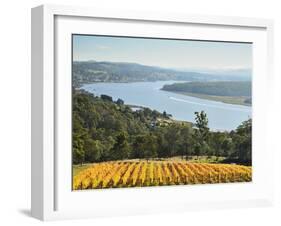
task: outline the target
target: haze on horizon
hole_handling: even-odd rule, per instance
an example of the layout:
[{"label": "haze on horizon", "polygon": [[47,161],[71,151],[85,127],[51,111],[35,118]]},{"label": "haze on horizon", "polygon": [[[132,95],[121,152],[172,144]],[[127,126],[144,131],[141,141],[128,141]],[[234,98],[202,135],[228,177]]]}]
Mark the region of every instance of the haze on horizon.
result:
[{"label": "haze on horizon", "polygon": [[73,35],[73,61],[88,61],[92,60],[97,61],[124,62],[136,63],[145,65],[184,70],[204,71],[208,72],[245,71],[251,71],[252,65],[252,44],[248,43],[218,42],[186,40],[159,39],[139,38],[118,37],[108,36],[81,35]]}]

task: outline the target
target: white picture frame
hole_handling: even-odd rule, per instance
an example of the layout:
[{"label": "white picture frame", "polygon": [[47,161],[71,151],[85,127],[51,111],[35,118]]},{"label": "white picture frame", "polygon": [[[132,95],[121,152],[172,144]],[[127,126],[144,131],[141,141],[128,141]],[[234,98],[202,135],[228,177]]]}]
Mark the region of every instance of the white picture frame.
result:
[{"label": "white picture frame", "polygon": [[[273,201],[273,183],[272,178],[267,176],[272,170],[272,153],[266,140],[266,126],[267,114],[270,110],[271,106],[270,98],[273,81],[272,65],[273,61],[273,24],[271,20],[249,18],[191,15],[164,13],[121,11],[66,6],[44,5],[32,9],[32,168],[32,189],[31,212],[33,217],[43,220],[49,220],[138,214],[220,208],[249,207],[271,205]],[[204,39],[221,39],[225,41],[238,40],[245,40],[256,43],[257,51],[253,53],[254,63],[253,102],[253,152],[255,165],[253,182],[248,184],[206,185],[126,189],[122,189],[73,193],[69,184],[69,164],[64,164],[61,160],[62,154],[67,159],[71,159],[71,150],[62,147],[70,147],[69,140],[60,137],[60,128],[70,128],[69,117],[61,118],[61,109],[69,109],[69,80],[67,76],[68,70],[64,70],[64,59],[70,63],[69,55],[61,55],[62,49],[69,53],[68,45],[63,46],[62,41],[68,42],[66,38],[72,33],[78,32],[87,33],[87,23],[94,23],[99,29],[100,35],[114,30],[114,23],[124,23],[123,34],[130,31],[130,36],[140,34],[146,30],[146,35],[163,37],[164,32],[153,33],[151,26],[160,26],[164,28],[192,26],[199,26],[202,31],[197,40],[201,34]],[[143,28],[138,33],[129,27],[137,25]],[[168,29],[165,36],[174,35],[172,29]],[[208,31],[208,27],[218,29],[217,33]],[[98,25],[105,20],[109,23],[105,26]],[[65,101],[67,103],[59,108],[57,105]],[[261,156],[260,149],[264,149],[263,158]],[[200,198],[196,198],[196,194],[200,194]],[[73,208],[67,208],[73,204]],[[91,204],[94,199],[95,205]],[[107,31],[100,28],[104,27]],[[88,199],[90,203],[86,204]]]}]

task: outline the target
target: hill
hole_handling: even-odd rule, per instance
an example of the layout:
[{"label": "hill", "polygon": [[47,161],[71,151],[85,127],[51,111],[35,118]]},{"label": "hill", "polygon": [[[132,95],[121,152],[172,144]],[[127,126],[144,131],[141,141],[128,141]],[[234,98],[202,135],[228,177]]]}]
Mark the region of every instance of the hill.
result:
[{"label": "hill", "polygon": [[101,82],[129,82],[152,81],[177,80],[180,81],[211,81],[234,80],[241,80],[248,78],[238,75],[240,74],[224,76],[226,75],[217,74],[203,73],[188,71],[183,71],[143,65],[134,63],[105,62],[89,61],[74,61],[73,64],[73,85],[77,87],[82,84],[88,83]]},{"label": "hill", "polygon": [[[137,159],[168,158],[178,156],[209,156],[224,157],[231,162],[241,163],[251,165],[251,120],[242,123],[235,131],[229,132],[212,132],[205,125],[203,133],[209,136],[203,137],[197,126],[187,122],[177,121],[173,120],[167,112],[161,113],[147,108],[143,108],[139,110],[134,110],[120,99],[116,101],[112,100],[112,97],[105,95],[99,97],[81,90],[74,90],[73,95],[73,102],[72,123],[73,127],[72,138],[73,164],[79,164],[119,160]],[[199,114],[194,114],[204,120],[204,111]]]},{"label": "hill", "polygon": [[220,101],[228,103],[236,104],[240,104],[251,105],[251,81],[218,81],[216,82],[196,82],[176,83],[168,85],[163,85],[162,90],[179,93],[204,99],[208,99]]}]

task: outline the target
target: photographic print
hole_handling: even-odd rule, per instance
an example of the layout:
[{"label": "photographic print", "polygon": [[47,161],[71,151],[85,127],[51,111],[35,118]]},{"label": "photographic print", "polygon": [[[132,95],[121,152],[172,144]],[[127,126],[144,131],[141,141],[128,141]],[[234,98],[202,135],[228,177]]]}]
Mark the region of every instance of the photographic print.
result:
[{"label": "photographic print", "polygon": [[72,181],[72,190],[119,188],[157,186],[252,182],[252,43],[173,39],[72,34]]}]

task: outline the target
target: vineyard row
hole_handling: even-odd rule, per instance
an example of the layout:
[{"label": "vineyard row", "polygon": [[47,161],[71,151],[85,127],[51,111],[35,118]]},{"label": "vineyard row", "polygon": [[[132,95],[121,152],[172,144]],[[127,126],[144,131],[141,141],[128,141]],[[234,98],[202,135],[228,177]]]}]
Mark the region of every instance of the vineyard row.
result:
[{"label": "vineyard row", "polygon": [[252,180],[252,171],[251,167],[237,165],[223,164],[191,163],[180,161],[126,161],[128,162],[120,161],[114,161],[116,162],[97,163],[86,169],[81,172],[73,178],[73,190],[104,188],[127,187],[153,186],[162,185],[172,185],[217,183],[240,182],[247,182]]}]

